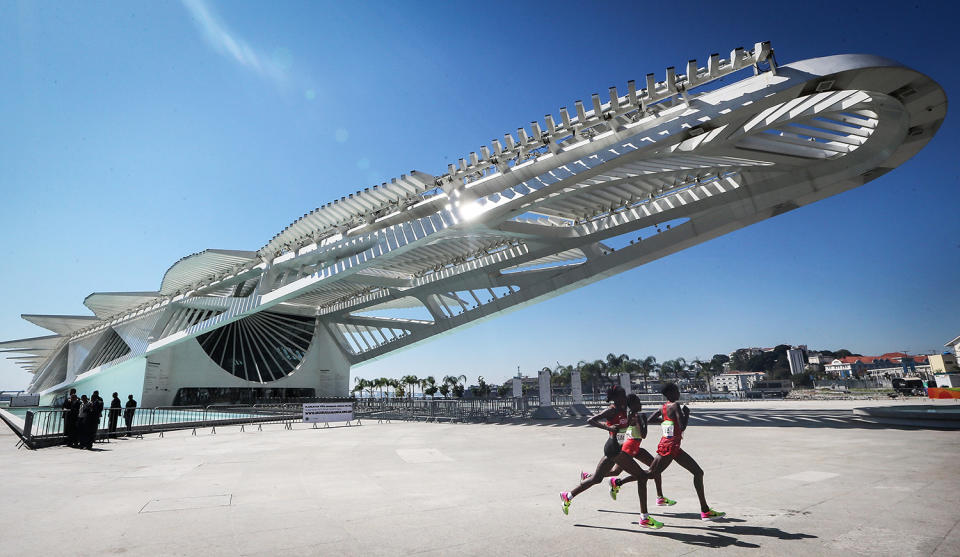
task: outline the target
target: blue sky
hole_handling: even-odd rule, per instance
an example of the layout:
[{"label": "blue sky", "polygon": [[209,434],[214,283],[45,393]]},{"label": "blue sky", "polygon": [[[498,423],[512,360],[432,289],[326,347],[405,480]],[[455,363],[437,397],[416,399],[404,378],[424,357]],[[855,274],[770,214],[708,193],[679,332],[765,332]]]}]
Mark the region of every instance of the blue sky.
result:
[{"label": "blue sky", "polygon": [[[947,4],[784,3],[784,7],[714,3],[625,7],[624,2],[510,3],[211,2],[0,2],[0,237],[3,241],[0,308],[0,340],[47,334],[19,318],[20,313],[87,314],[81,300],[91,292],[155,290],[168,266],[184,255],[211,248],[256,250],[293,220],[328,201],[414,169],[436,174],[480,145],[589,95],[694,58],[770,39],[781,63],[830,54],[861,52],[891,57],[936,79],[954,99],[958,90],[955,7]],[[361,376],[466,374],[496,380],[542,367],[617,353],[691,358],[751,346],[792,343],[872,354],[896,350],[930,352],[960,333],[957,287],[960,282],[960,171],[956,115],[950,114],[937,136],[915,159],[866,186],[786,214],[571,293],[354,369]],[[0,362],[0,388],[23,388],[30,376],[6,360]]]}]

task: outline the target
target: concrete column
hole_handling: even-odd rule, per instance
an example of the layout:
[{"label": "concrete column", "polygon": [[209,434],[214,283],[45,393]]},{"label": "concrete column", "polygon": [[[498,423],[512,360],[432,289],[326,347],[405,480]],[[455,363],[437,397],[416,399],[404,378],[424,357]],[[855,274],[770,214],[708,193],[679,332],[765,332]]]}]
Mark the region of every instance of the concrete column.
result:
[{"label": "concrete column", "polygon": [[631,388],[630,373],[620,373],[620,383],[627,395],[631,394]]},{"label": "concrete column", "polygon": [[574,404],[584,404],[582,389],[581,377],[579,371],[571,371],[571,391]]},{"label": "concrete column", "polygon": [[538,409],[533,413],[533,418],[538,419],[558,419],[560,416],[551,404],[551,393],[550,384],[551,374],[549,370],[541,370],[539,373],[539,392],[540,400]]},{"label": "concrete column", "polygon": [[512,396],[515,398],[522,398],[522,384],[521,379],[517,378],[512,378]]},{"label": "concrete column", "polygon": [[586,417],[590,415],[589,409],[585,406],[583,397],[582,388],[581,376],[579,371],[571,371],[571,390],[573,401],[568,413],[575,416]]},{"label": "concrete column", "polygon": [[551,387],[550,383],[551,377],[551,373],[546,370],[541,370],[539,373],[539,404],[541,407],[548,406],[546,407],[552,406],[551,401]]}]

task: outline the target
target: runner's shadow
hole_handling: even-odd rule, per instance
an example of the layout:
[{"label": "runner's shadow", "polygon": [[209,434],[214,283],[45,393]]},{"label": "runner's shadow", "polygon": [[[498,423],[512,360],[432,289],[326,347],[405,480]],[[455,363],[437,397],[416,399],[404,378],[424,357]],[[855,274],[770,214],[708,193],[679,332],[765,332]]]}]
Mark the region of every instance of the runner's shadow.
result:
[{"label": "runner's shadow", "polygon": [[[665,517],[683,519],[700,520],[701,518],[699,513],[655,513]],[[727,517],[723,517],[712,522],[718,524],[727,523],[746,522],[746,520],[737,518]]]},{"label": "runner's shadow", "polygon": [[[683,519],[700,520],[700,516],[699,513],[650,513],[656,516],[660,516],[672,518]],[[639,516],[642,513],[636,512],[621,511],[615,510],[601,509],[597,509],[598,512],[622,514]],[[715,523],[726,523],[745,522],[747,520],[736,518],[725,517],[712,522]]]},{"label": "runner's shadow", "polygon": [[753,526],[741,526],[735,525],[727,526],[720,523],[715,523],[708,527],[677,526],[676,528],[694,529],[698,529],[710,531],[719,531],[727,534],[736,535],[758,536],[773,537],[782,540],[792,540],[818,538],[817,536],[803,533],[792,533],[786,532],[778,528]]},{"label": "runner's shadow", "polygon": [[[706,535],[671,532],[649,530],[622,528],[581,524],[574,524],[575,527],[602,529],[640,534],[645,534],[672,539],[690,545],[715,548],[731,547],[752,548],[759,548],[759,545],[739,540],[733,537],[710,532]],[[635,525],[639,525],[636,521],[631,523]]]}]

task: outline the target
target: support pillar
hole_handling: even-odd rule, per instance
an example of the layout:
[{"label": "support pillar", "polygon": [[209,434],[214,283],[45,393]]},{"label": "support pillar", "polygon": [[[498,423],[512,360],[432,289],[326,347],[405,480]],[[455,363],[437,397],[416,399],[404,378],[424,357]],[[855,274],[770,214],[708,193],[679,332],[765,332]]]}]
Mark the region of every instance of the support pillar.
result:
[{"label": "support pillar", "polygon": [[558,419],[561,417],[552,406],[551,397],[551,387],[550,382],[551,378],[551,374],[549,370],[541,370],[539,373],[539,395],[540,399],[538,408],[533,415],[533,419]]},{"label": "support pillar", "polygon": [[582,390],[582,385],[580,373],[579,371],[571,371],[571,393],[573,398],[569,413],[584,417],[591,415],[589,410],[585,405]]}]

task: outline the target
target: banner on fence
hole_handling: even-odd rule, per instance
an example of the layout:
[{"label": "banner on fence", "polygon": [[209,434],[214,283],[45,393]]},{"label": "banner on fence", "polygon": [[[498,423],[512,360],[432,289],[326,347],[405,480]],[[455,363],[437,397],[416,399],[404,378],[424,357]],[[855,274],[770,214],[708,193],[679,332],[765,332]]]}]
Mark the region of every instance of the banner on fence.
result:
[{"label": "banner on fence", "polygon": [[303,404],[303,422],[310,423],[347,422],[354,420],[354,410],[352,402],[330,402],[328,403],[307,403]]},{"label": "banner on fence", "polygon": [[11,407],[32,407],[39,406],[40,395],[17,395],[11,397],[9,405]]}]

